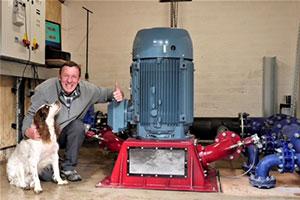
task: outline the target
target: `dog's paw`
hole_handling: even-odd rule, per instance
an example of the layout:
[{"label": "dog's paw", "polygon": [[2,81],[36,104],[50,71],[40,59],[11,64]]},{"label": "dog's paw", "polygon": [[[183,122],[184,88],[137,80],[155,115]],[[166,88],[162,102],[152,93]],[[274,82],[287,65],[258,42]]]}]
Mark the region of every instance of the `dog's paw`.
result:
[{"label": "dog's paw", "polygon": [[24,190],[30,190],[31,189],[29,185],[26,186],[21,188]]},{"label": "dog's paw", "polygon": [[62,181],[58,181],[57,184],[59,185],[63,185],[68,184],[68,181],[66,180],[60,180]]},{"label": "dog's paw", "polygon": [[43,191],[42,188],[34,188],[34,192],[37,194],[41,193]]}]

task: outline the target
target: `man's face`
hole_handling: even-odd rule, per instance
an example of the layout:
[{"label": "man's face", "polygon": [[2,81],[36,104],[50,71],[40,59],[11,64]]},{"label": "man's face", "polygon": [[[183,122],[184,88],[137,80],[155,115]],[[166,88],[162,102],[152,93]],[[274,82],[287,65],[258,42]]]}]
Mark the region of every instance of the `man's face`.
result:
[{"label": "man's face", "polygon": [[77,67],[73,67],[63,66],[62,70],[61,71],[60,78],[59,76],[61,83],[62,87],[65,92],[65,93],[70,94],[74,91],[80,81],[80,77],[79,70]]}]

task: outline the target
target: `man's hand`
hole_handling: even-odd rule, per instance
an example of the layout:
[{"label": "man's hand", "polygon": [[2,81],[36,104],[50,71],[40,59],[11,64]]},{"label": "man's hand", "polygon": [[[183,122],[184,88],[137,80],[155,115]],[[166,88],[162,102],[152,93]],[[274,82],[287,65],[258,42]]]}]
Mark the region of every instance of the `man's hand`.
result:
[{"label": "man's hand", "polygon": [[26,130],[25,135],[29,138],[34,140],[38,140],[40,139],[40,135],[37,130],[36,126],[33,124],[32,123],[31,127]]},{"label": "man's hand", "polygon": [[113,93],[114,99],[118,102],[122,101],[124,96],[123,93],[120,88],[117,82],[115,84],[115,91]]}]

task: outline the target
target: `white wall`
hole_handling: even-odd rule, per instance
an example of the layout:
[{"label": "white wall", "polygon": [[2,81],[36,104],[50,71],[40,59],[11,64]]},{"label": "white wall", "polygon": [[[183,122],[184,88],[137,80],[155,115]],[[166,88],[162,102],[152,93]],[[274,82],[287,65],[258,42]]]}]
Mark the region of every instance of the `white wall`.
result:
[{"label": "white wall", "polygon": [[[283,95],[291,94],[294,65],[295,61],[298,26],[300,22],[300,1],[197,1],[185,2],[179,4],[179,22],[178,27],[187,29],[192,37],[194,50],[195,76],[195,117],[216,117],[237,116],[238,112],[246,111],[253,116],[262,116],[262,58],[266,56],[276,56],[278,63],[279,85],[278,102],[283,102]],[[81,64],[85,70],[86,24],[86,13],[81,6],[85,6],[95,13],[90,15],[89,60],[89,69],[90,81],[101,86],[113,86],[115,79],[119,82],[129,99],[129,84],[130,80],[129,69],[131,62],[131,53],[133,40],[137,31],[143,28],[169,26],[169,3],[161,3],[157,0],[139,1],[74,1],[68,0],[62,6],[63,49],[71,52],[73,60]]]}]

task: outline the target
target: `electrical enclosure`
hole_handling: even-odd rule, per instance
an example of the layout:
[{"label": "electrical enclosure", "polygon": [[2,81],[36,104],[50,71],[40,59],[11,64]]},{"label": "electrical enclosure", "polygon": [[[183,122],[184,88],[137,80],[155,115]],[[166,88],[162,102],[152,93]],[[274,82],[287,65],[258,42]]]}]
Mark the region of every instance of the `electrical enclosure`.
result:
[{"label": "electrical enclosure", "polygon": [[0,17],[0,53],[1,59],[8,59],[20,62],[25,62],[39,64],[45,64],[45,0],[33,0],[29,1],[25,0],[5,0],[0,2],[0,8],[1,12]]}]

